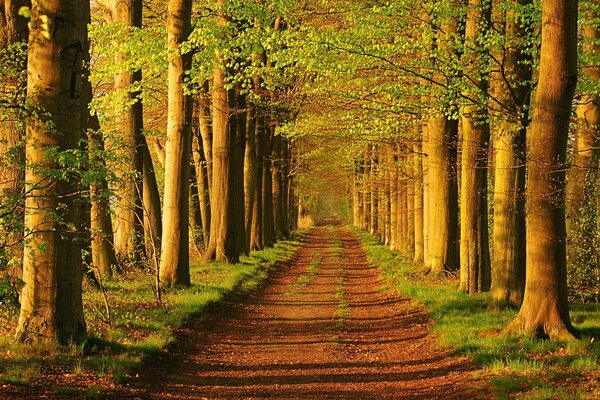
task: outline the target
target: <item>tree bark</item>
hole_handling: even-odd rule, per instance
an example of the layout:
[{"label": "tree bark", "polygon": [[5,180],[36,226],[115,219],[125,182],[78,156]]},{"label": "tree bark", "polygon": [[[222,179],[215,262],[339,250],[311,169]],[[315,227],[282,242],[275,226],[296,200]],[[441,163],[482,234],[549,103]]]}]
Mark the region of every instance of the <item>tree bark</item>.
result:
[{"label": "tree bark", "polygon": [[577,0],[547,0],[542,5],[542,38],[539,82],[533,112],[532,127],[527,138],[528,168],[526,192],[527,198],[526,226],[527,248],[526,252],[527,272],[524,299],[519,313],[507,329],[510,331],[538,337],[548,337],[552,339],[572,339],[576,333],[570,321],[567,296],[565,204],[565,174],[567,141],[572,101],[577,79]]},{"label": "tree bark", "polygon": [[140,149],[143,160],[143,196],[142,200],[144,217],[143,222],[145,249],[145,254],[153,269],[159,270],[160,258],[162,231],[161,200],[153,163],[149,149],[146,141],[146,137],[142,134],[141,141],[141,147]]},{"label": "tree bark", "polygon": [[[525,145],[526,130],[529,123],[529,107],[532,75],[530,49],[526,39],[528,27],[519,22],[514,11],[514,7],[509,7],[506,13],[505,36],[509,45],[504,53],[503,65],[505,77],[499,77],[495,72],[492,82],[499,92],[497,97],[504,109],[510,111],[509,116],[500,122],[494,140],[495,159],[494,180],[494,199],[493,256],[491,268],[491,281],[490,296],[497,301],[505,301],[518,306],[522,303],[525,281],[525,254],[526,250],[525,201],[526,152]],[[531,0],[513,0],[516,6],[526,7],[531,4]]]},{"label": "tree bark", "polygon": [[[23,238],[22,226],[24,217],[23,213],[24,201],[24,169],[22,165],[25,160],[22,142],[25,128],[20,112],[13,110],[9,107],[0,107],[0,213],[4,215],[0,221],[0,245],[6,252],[0,261],[0,274],[8,273],[11,277],[22,277]],[[17,43],[26,43],[28,35],[27,19],[18,14],[19,9],[24,6],[30,6],[30,0],[0,0],[0,50],[4,50]],[[16,105],[23,100],[19,97],[25,94],[26,81],[17,79],[13,76],[2,74],[0,87],[3,98],[9,105]],[[24,71],[26,67],[24,62],[22,65],[14,65],[14,68]]]},{"label": "tree bark", "polygon": [[192,102],[191,96],[185,93],[184,86],[185,74],[191,69],[192,53],[181,54],[181,46],[187,39],[191,31],[191,0],[170,0],[168,4],[168,48],[170,52],[168,74],[169,79],[168,92],[168,120],[165,165],[165,179],[162,242],[160,262],[160,281],[167,286],[190,286],[189,257],[189,186],[191,146]]},{"label": "tree bark", "polygon": [[[48,121],[31,116],[27,119],[26,173],[25,227],[29,234],[25,247],[23,263],[25,285],[23,289],[20,315],[16,335],[18,341],[31,342],[57,342],[64,344],[83,341],[86,335],[82,298],[82,282],[83,270],[80,244],[77,239],[81,234],[82,217],[80,196],[76,184],[76,173],[66,174],[67,179],[58,181],[55,174],[47,175],[47,170],[64,172],[56,160],[49,156],[48,149],[52,148],[61,152],[78,149],[82,132],[81,111],[88,104],[81,104],[81,68],[86,20],[79,2],[72,0],[60,0],[46,1],[33,0],[32,4],[31,29],[29,37],[27,94],[30,103],[40,111],[48,114]],[[44,22],[45,18],[49,27],[60,27],[48,39]]]},{"label": "tree bark", "polygon": [[[489,290],[491,281],[488,226],[487,167],[490,133],[487,104],[477,102],[481,99],[487,99],[489,86],[488,77],[483,71],[487,70],[487,56],[476,50],[468,50],[463,58],[466,72],[475,83],[473,90],[469,90],[467,95],[475,100],[463,107],[463,114],[460,213],[460,290],[472,294]],[[466,31],[467,47],[477,49],[481,48],[491,24],[491,2],[487,0],[479,0],[469,4]]]},{"label": "tree bark", "polygon": [[418,139],[416,143],[413,155],[413,161],[415,177],[413,182],[414,186],[414,215],[415,233],[414,237],[415,247],[414,257],[415,261],[420,262],[424,261],[424,222],[423,217],[424,219],[423,179],[424,181],[423,170],[422,140]]},{"label": "tree bark", "polygon": [[[115,111],[117,116],[117,132],[120,148],[121,161],[114,168],[115,175],[120,181],[114,192],[116,198],[115,207],[116,217],[114,226],[115,232],[115,249],[122,262],[135,264],[139,262],[142,248],[143,223],[142,192],[143,157],[140,151],[143,131],[143,111],[138,92],[129,92],[128,100],[135,102],[130,106],[118,105]],[[115,0],[112,12],[114,21],[127,27],[136,28],[141,28],[142,18],[142,0]],[[115,75],[114,90],[130,91],[132,86],[141,81],[141,71],[124,71]],[[117,54],[117,64],[125,62],[122,54]]]}]

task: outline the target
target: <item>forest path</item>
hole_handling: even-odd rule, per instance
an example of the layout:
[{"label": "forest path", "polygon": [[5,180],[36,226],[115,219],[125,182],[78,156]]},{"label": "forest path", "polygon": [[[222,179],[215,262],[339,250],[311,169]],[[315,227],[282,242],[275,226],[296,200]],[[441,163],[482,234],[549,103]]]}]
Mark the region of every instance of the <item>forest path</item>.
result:
[{"label": "forest path", "polygon": [[475,367],[467,360],[450,356],[434,348],[435,339],[428,331],[429,321],[424,312],[411,305],[410,299],[389,295],[382,291],[379,270],[370,265],[357,236],[342,227],[316,227],[307,234],[301,247],[291,261],[274,272],[263,290],[242,299],[235,299],[221,306],[202,321],[179,332],[179,343],[167,354],[146,366],[129,388],[115,394],[115,398],[158,399],[457,399],[489,398],[489,393],[475,391],[471,374]]}]

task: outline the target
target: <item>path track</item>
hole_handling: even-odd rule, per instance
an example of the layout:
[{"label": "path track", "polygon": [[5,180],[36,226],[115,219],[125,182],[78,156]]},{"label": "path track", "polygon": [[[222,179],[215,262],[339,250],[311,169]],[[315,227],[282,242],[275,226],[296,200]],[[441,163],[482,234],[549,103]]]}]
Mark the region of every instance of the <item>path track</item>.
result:
[{"label": "path track", "polygon": [[178,345],[143,370],[139,379],[123,392],[115,394],[115,398],[190,399],[479,399],[491,397],[486,392],[474,391],[471,375],[474,368],[467,360],[453,357],[434,348],[435,337],[428,333],[429,320],[421,310],[415,308],[407,298],[390,296],[382,291],[379,271],[370,265],[356,235],[343,228],[333,227],[317,227],[307,234],[303,245],[291,261],[273,274],[262,291],[242,299],[234,299],[213,312],[200,324],[191,324],[180,333]]}]

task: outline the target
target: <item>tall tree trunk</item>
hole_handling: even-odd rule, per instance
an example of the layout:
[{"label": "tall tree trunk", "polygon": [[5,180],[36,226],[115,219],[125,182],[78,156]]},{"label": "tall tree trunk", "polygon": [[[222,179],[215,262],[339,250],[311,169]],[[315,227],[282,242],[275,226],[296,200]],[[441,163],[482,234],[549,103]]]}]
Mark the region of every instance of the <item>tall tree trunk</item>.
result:
[{"label": "tall tree trunk", "polygon": [[[55,174],[47,175],[43,171],[58,171],[62,168],[54,157],[49,157],[49,147],[61,152],[77,150],[82,132],[81,109],[88,104],[81,104],[81,68],[86,26],[82,9],[79,3],[73,0],[61,0],[45,1],[33,0],[32,4],[31,29],[29,37],[27,94],[30,103],[40,111],[37,115],[49,114],[47,122],[33,115],[27,120],[26,175],[25,228],[30,234],[25,246],[23,264],[25,285],[23,289],[20,315],[16,335],[18,340],[28,342],[57,342],[64,344],[83,341],[86,334],[82,300],[82,282],[83,270],[80,244],[77,239],[81,234],[81,201],[74,174],[70,173],[66,180],[58,180]],[[48,39],[46,26],[59,28]]]},{"label": "tall tree trunk", "polygon": [[264,118],[260,115],[256,115],[255,128],[256,167],[255,196],[252,212],[252,225],[250,231],[250,250],[259,250],[264,247],[263,240],[263,201],[263,186],[264,188],[263,172],[265,163],[264,160],[264,141],[263,136],[265,135]]},{"label": "tall tree trunk", "polygon": [[[577,110],[577,127],[572,164],[569,171],[567,193],[568,206],[567,223],[568,233],[571,232],[573,222],[581,222],[585,220],[586,215],[582,213],[582,208],[588,206],[593,199],[594,193],[592,189],[595,183],[593,180],[599,167],[598,162],[600,155],[600,97],[595,94],[583,94]],[[595,57],[600,53],[600,46],[597,42],[600,38],[600,31],[595,24],[598,16],[597,8],[600,3],[596,0],[591,2],[586,15],[586,25],[583,33],[584,39],[584,49],[590,56]],[[600,78],[600,67],[594,61],[592,65],[586,66],[583,70],[586,80],[597,82]],[[586,221],[589,226],[595,226],[596,220]]]},{"label": "tall tree trunk", "polygon": [[363,214],[364,220],[363,224],[361,228],[366,231],[370,231],[371,217],[371,171],[372,165],[371,154],[370,156],[372,150],[370,146],[368,146],[363,155],[364,168],[363,179],[362,188],[363,186]]},{"label": "tall tree trunk", "polygon": [[378,235],[379,231],[378,220],[378,186],[376,182],[378,170],[378,152],[376,147],[372,146],[370,154],[370,178],[369,182],[370,190],[370,225],[369,223],[370,233],[374,235]]},{"label": "tall tree trunk", "polygon": [[160,259],[162,231],[161,199],[155,173],[154,166],[148,146],[146,141],[146,137],[142,134],[140,151],[143,159],[143,175],[142,179],[143,189],[143,195],[142,200],[144,217],[143,222],[145,249],[146,256],[152,267],[158,271]]},{"label": "tall tree trunk", "polygon": [[256,194],[257,186],[256,184],[257,176],[256,131],[257,114],[255,108],[248,108],[246,119],[246,142],[244,164],[244,184],[245,206],[245,219],[246,245],[247,249],[251,250],[253,218],[255,217],[254,212],[256,205]]},{"label": "tall tree trunk", "polygon": [[[472,294],[489,290],[491,281],[489,245],[487,187],[488,182],[487,169],[488,151],[490,136],[487,104],[478,104],[479,99],[487,99],[489,86],[488,77],[483,71],[487,70],[487,55],[468,49],[463,58],[466,66],[466,72],[475,83],[474,88],[467,95],[476,100],[463,108],[463,114],[460,213],[460,290]],[[491,23],[491,0],[479,0],[469,4],[466,32],[467,48],[481,49]]]},{"label": "tall tree trunk", "polygon": [[[0,107],[0,211],[4,218],[0,219],[0,242],[2,247],[6,246],[6,260],[0,259],[0,274],[7,272],[12,276],[20,277],[22,273],[22,266],[23,248],[22,243],[23,233],[21,229],[24,217],[23,213],[24,169],[22,165],[25,160],[22,141],[25,128],[21,114],[10,107],[20,102],[19,96],[25,95],[26,81],[2,74],[0,88],[3,98],[9,107]],[[0,52],[17,43],[26,43],[28,34],[27,19],[19,15],[18,11],[21,7],[30,5],[30,0],[0,0]],[[26,64],[12,66],[16,69],[25,70]],[[5,261],[8,266],[8,271],[3,271]]]},{"label": "tall tree trunk", "polygon": [[198,194],[198,206],[199,208],[201,221],[203,241],[205,248],[209,240],[210,224],[210,213],[209,190],[208,176],[207,163],[205,159],[205,153],[202,140],[199,134],[193,136],[192,152],[195,170],[196,183]]},{"label": "tall tree trunk", "polygon": [[189,179],[190,169],[192,110],[192,100],[190,95],[185,93],[184,86],[185,75],[191,68],[191,53],[182,54],[181,46],[187,39],[191,31],[191,0],[168,0],[168,48],[170,52],[168,74],[169,80],[168,119],[165,165],[165,179],[162,242],[160,262],[160,281],[167,286],[190,285],[189,258]]},{"label": "tall tree trunk", "polygon": [[[143,229],[142,190],[143,157],[140,151],[143,126],[143,114],[142,105],[138,92],[130,92],[128,99],[135,103],[129,106],[118,105],[116,110],[117,120],[117,134],[120,146],[121,162],[113,169],[120,182],[114,191],[116,199],[115,210],[116,214],[115,227],[115,247],[118,255],[125,263],[136,263],[140,260],[141,244]],[[112,13],[114,21],[127,27],[140,28],[142,21],[142,0],[114,0]],[[141,71],[124,71],[115,75],[114,89],[128,91],[141,80]],[[123,54],[117,54],[117,64],[127,62],[123,58]]]},{"label": "tall tree trunk", "polygon": [[526,170],[525,165],[526,157],[525,140],[527,127],[529,123],[529,109],[532,73],[531,67],[530,44],[527,38],[529,26],[519,20],[514,10],[515,6],[528,7],[532,0],[513,0],[514,5],[508,8],[506,15],[505,37],[510,44],[504,53],[503,65],[505,77],[500,77],[496,73],[492,82],[499,92],[498,98],[504,109],[510,110],[510,117],[500,122],[494,140],[495,158],[494,181],[494,198],[493,257],[491,268],[491,281],[490,296],[497,301],[506,301],[519,306],[522,301],[525,283],[525,254],[526,248],[525,231],[525,182]]},{"label": "tall tree trunk", "polygon": [[[448,116],[450,111],[457,107],[456,101],[446,88],[445,98],[440,105],[428,122],[426,130],[428,135],[427,148],[428,152],[427,221],[428,226],[427,230],[428,252],[426,260],[426,264],[433,274],[440,274],[446,271],[453,271],[459,268],[458,217],[457,156],[458,121]],[[440,52],[446,60],[450,60],[457,55],[456,42],[461,36],[459,18],[456,14],[446,18],[441,29],[437,32]],[[458,72],[450,68],[444,77],[439,71],[434,78],[452,87],[458,78]]]},{"label": "tall tree trunk", "polygon": [[246,134],[246,102],[245,95],[240,93],[242,88],[238,87],[230,92],[230,103],[234,108],[234,114],[230,119],[230,131],[232,136],[230,153],[232,157],[231,159],[230,182],[230,191],[231,195],[230,199],[229,232],[230,239],[229,246],[229,253],[235,263],[241,254],[245,254],[249,251],[246,246],[245,222],[244,187],[244,165]]},{"label": "tall tree trunk", "polygon": [[282,171],[281,175],[282,183],[282,191],[281,196],[282,212],[281,229],[283,238],[288,238],[290,235],[289,206],[290,172],[290,166],[291,144],[287,138],[283,138],[282,159]]},{"label": "tall tree trunk", "polygon": [[264,131],[263,140],[264,157],[263,160],[263,221],[263,244],[265,247],[269,247],[273,245],[275,240],[274,236],[273,203],[272,176],[272,160],[271,156],[272,152],[273,133],[273,128],[270,126],[266,126]]},{"label": "tall tree trunk", "polygon": [[[407,256],[414,256],[415,246],[415,223],[414,200],[415,194],[414,190],[415,186],[414,185],[415,175],[412,154],[408,154],[405,157],[407,168],[409,172],[406,183],[406,198],[407,204],[406,208],[407,212]],[[412,147],[407,148],[412,153]]]},{"label": "tall tree trunk", "polygon": [[391,240],[390,247],[395,251],[399,250],[400,241],[398,225],[399,213],[400,212],[398,199],[399,185],[399,173],[397,148],[395,147],[393,150],[391,161],[392,165],[391,164],[392,171],[390,175],[391,184],[390,189],[390,228]]},{"label": "tall tree trunk", "polygon": [[433,274],[438,274],[447,271],[455,271],[459,266],[458,241],[458,194],[456,169],[458,121],[447,119],[444,115],[430,120],[428,129],[429,133],[429,166],[427,199],[428,203],[428,257],[427,264]]},{"label": "tall tree trunk", "polygon": [[[90,216],[91,248],[92,264],[102,277],[109,277],[112,273],[112,268],[118,266],[115,250],[113,246],[114,241],[110,211],[109,200],[109,187],[106,179],[103,177],[95,181],[90,186]],[[104,160],[101,155],[104,151],[104,143],[97,115],[89,116],[89,111],[87,111],[87,133],[89,157],[92,168],[105,168]],[[91,85],[88,80],[87,84],[91,96]]]},{"label": "tall tree trunk", "polygon": [[415,233],[414,238],[415,248],[414,257],[415,261],[420,262],[424,261],[424,222],[423,217],[424,219],[423,179],[424,181],[423,170],[422,141],[421,139],[417,139],[413,155],[413,165],[415,177],[413,182],[414,186],[414,215]]},{"label": "tall tree trunk", "polygon": [[568,308],[567,293],[566,258],[565,195],[565,172],[567,141],[572,101],[577,79],[577,24],[578,2],[573,0],[547,0],[542,5],[542,38],[539,82],[533,112],[532,127],[527,139],[528,167],[526,192],[527,198],[526,228],[527,245],[526,256],[527,268],[525,292],[522,305],[518,315],[508,328],[511,331],[539,337],[549,337],[553,339],[571,339],[576,333],[571,324]]},{"label": "tall tree trunk", "polygon": [[272,154],[272,182],[273,204],[273,224],[275,229],[274,233],[276,238],[281,238],[282,234],[281,229],[281,193],[282,189],[281,184],[281,149],[282,145],[281,140],[281,136],[279,135],[273,137]]}]

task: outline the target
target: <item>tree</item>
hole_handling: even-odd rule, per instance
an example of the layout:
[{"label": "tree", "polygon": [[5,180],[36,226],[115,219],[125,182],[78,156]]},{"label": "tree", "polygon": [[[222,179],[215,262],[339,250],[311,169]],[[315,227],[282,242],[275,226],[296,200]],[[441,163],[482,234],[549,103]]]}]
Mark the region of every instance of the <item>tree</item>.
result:
[{"label": "tree", "polygon": [[81,95],[81,64],[86,20],[78,1],[70,0],[42,1],[34,0],[32,4],[28,56],[28,71],[27,96],[34,110],[27,120],[26,177],[25,225],[27,232],[23,262],[25,287],[23,288],[21,309],[16,336],[18,340],[29,342],[81,342],[86,334],[82,300],[82,262],[80,247],[77,237],[81,234],[81,202],[76,185],[77,171],[70,170],[59,155],[76,154],[82,133],[81,114]]},{"label": "tree", "polygon": [[490,284],[490,261],[489,246],[487,189],[488,181],[487,170],[488,148],[490,136],[487,105],[488,89],[487,59],[484,42],[491,23],[491,0],[480,0],[469,4],[466,29],[466,52],[463,56],[465,72],[475,84],[468,89],[467,97],[474,98],[463,109],[460,215],[460,289],[471,294],[489,290]]},{"label": "tree", "polygon": [[501,63],[492,74],[491,83],[502,112],[497,129],[494,133],[495,165],[494,173],[493,214],[494,223],[493,232],[493,255],[491,270],[492,279],[490,293],[492,299],[508,302],[518,306],[522,301],[525,282],[525,255],[526,247],[525,230],[525,164],[526,158],[525,139],[530,117],[529,107],[532,82],[531,27],[524,13],[532,4],[531,0],[511,0],[505,16],[503,55]]},{"label": "tree", "polygon": [[565,204],[565,174],[567,141],[572,101],[577,79],[577,26],[578,2],[570,0],[549,0],[542,3],[542,34],[539,81],[533,112],[532,126],[527,141],[528,156],[526,233],[527,243],[526,257],[527,269],[524,297],[519,313],[507,329],[511,331],[539,337],[549,337],[553,339],[572,339],[576,334],[569,317],[567,294]]},{"label": "tree", "polygon": [[26,59],[23,55],[26,51],[25,46],[28,34],[27,20],[23,15],[19,15],[19,10],[30,5],[30,0],[2,0],[0,4],[0,63],[1,67],[0,104],[0,215],[0,232],[2,236],[1,247],[6,246],[7,260],[0,260],[0,274],[5,266],[9,265],[8,276],[20,276],[22,252],[23,194],[23,177],[24,149],[22,145],[24,127],[21,122],[22,116],[18,110],[25,92],[26,80],[24,76]]},{"label": "tree", "polygon": [[[142,77],[140,70],[133,71],[129,70],[123,54],[117,54],[116,63],[126,65],[124,70],[115,75],[114,89],[123,92],[124,104],[118,104],[115,113],[117,117],[117,133],[120,143],[121,160],[119,166],[115,168],[115,173],[120,182],[114,192],[116,197],[115,242],[115,247],[121,260],[127,262],[136,262],[140,260],[141,244],[143,228],[142,190],[143,156],[140,150],[142,146],[143,114],[142,104],[139,98],[138,86]],[[132,29],[141,28],[142,18],[142,0],[113,0],[111,12],[114,21],[121,24],[128,30]]]},{"label": "tree", "polygon": [[187,40],[191,31],[191,0],[170,0],[168,6],[168,18],[169,80],[168,121],[165,163],[165,179],[162,242],[160,262],[160,281],[167,285],[190,285],[189,262],[189,185],[192,130],[192,105],[191,96],[185,93],[184,80],[191,66],[191,53],[182,53],[181,44]]}]

